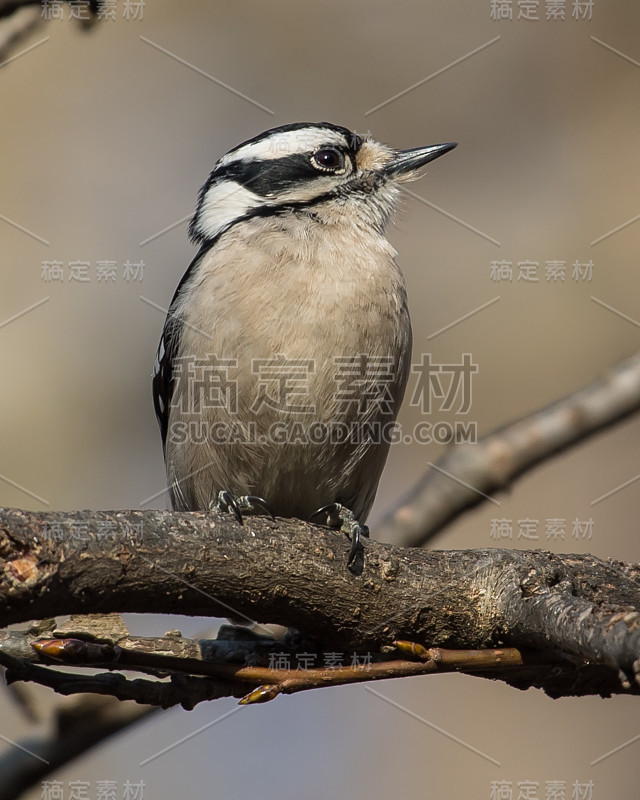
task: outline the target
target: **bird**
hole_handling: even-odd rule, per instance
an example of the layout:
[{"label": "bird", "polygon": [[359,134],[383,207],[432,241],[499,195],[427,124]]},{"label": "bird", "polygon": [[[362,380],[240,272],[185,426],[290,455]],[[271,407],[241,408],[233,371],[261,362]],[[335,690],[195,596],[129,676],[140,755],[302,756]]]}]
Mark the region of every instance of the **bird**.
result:
[{"label": "bird", "polygon": [[457,146],[452,142],[399,151],[338,124],[301,122],[275,127],[237,145],[216,162],[199,194],[188,232],[198,251],[180,281],[168,309],[153,373],[153,400],[161,433],[171,505],[176,511],[231,511],[240,524],[248,513],[321,521],[344,532],[352,540],[346,565],[353,572],[388,452],[410,369],[412,334],[405,282],[384,231],[397,202],[401,183],[421,177],[424,166]]}]

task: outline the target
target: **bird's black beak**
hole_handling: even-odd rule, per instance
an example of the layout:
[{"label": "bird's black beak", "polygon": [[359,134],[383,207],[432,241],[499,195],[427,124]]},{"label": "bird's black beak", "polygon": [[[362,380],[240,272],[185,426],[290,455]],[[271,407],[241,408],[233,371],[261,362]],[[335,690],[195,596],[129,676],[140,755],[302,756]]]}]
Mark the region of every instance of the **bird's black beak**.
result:
[{"label": "bird's black beak", "polygon": [[456,147],[458,143],[444,143],[420,148],[416,148],[402,151],[396,151],[391,160],[384,165],[383,172],[391,178],[413,177],[412,173],[416,172],[430,162],[443,155]]}]

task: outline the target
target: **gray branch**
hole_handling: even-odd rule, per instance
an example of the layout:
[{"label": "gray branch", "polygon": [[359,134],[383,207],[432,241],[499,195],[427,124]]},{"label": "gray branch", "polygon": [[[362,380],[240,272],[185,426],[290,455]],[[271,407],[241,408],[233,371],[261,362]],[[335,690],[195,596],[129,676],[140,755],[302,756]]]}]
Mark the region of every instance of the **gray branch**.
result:
[{"label": "gray branch", "polygon": [[388,513],[376,530],[377,537],[386,541],[396,541],[408,546],[423,546],[462,513],[486,501],[485,495],[491,496],[510,487],[514,480],[552,457],[640,410],[640,353],[637,353],[592,383],[549,405],[486,435],[476,444],[453,445],[446,453]]},{"label": "gray branch", "polygon": [[0,757],[0,800],[14,800],[45,777],[77,756],[85,753],[93,746],[148,716],[157,709],[150,707],[144,707],[131,703],[123,703],[107,698],[91,695],[74,700],[73,704],[56,711],[51,721],[53,728],[50,734],[35,735],[20,741],[20,747],[8,747]]}]

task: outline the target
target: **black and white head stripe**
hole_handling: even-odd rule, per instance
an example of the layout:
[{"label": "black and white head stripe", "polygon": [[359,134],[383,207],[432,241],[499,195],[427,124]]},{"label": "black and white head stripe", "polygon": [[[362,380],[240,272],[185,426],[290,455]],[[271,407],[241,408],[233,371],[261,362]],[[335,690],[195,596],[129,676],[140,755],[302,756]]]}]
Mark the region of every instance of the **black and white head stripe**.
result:
[{"label": "black and white head stripe", "polygon": [[293,123],[268,130],[236,146],[219,160],[215,168],[224,167],[232,163],[245,160],[262,161],[277,159],[288,155],[305,154],[327,145],[335,145],[355,152],[362,143],[363,139],[346,128],[329,123]]},{"label": "black and white head stripe", "polygon": [[218,161],[200,193],[198,205],[189,232],[196,242],[211,241],[236,221],[258,213],[263,213],[280,208],[310,204],[338,189],[351,178],[356,170],[356,154],[365,140],[346,128],[328,123],[296,123],[269,130],[235,147]]}]

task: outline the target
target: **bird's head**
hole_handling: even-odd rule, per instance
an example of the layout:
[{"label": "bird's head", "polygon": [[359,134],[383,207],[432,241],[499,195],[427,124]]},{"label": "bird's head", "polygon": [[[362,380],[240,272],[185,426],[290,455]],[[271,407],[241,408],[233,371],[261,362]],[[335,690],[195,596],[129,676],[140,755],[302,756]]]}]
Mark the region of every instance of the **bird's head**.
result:
[{"label": "bird's head", "polygon": [[218,161],[200,192],[197,208],[190,226],[191,238],[197,242],[212,241],[237,222],[251,217],[296,213],[363,214],[375,227],[383,228],[392,209],[398,183],[419,177],[424,166],[455,147],[455,142],[398,151],[340,126],[322,122],[290,124],[268,130],[232,149]]}]

